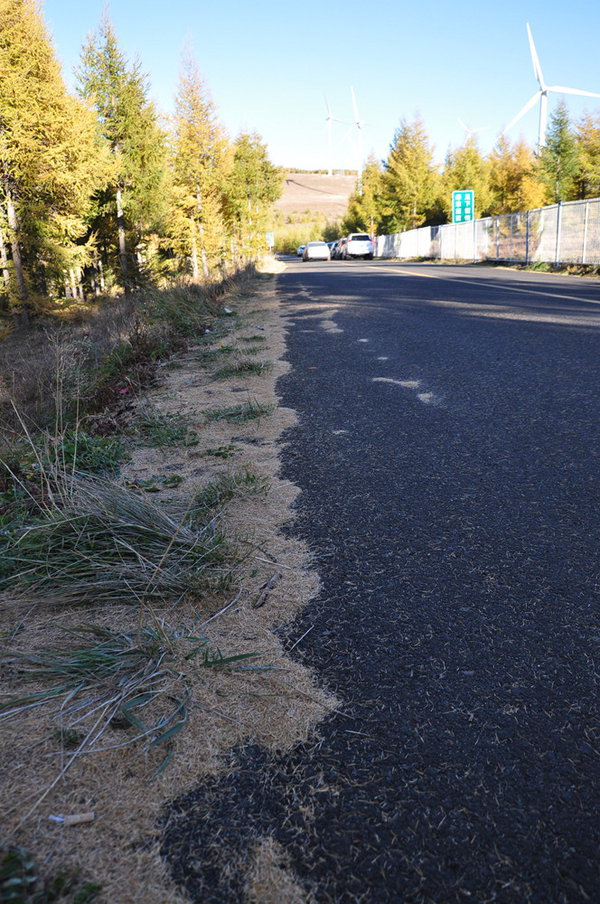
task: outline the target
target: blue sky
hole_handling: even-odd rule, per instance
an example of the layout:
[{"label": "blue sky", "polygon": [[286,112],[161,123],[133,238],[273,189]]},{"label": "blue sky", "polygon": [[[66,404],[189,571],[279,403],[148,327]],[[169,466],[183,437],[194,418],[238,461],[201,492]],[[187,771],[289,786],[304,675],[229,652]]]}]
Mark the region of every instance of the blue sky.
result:
[{"label": "blue sky", "polygon": [[[225,127],[233,138],[240,130],[257,131],[265,141],[275,165],[325,169],[329,163],[325,95],[335,118],[353,121],[351,89],[353,85],[364,126],[364,151],[384,159],[402,118],[422,117],[440,163],[450,147],[459,147],[466,135],[457,120],[462,119],[470,128],[486,128],[477,135],[480,150],[487,154],[500,132],[536,90],[525,25],[529,20],[546,82],[600,92],[600,8],[588,0],[532,2],[418,2],[339,0],[335,3],[210,0],[113,0],[107,7],[123,52],[140,62],[149,79],[151,96],[163,113],[171,111],[184,49],[190,46]],[[42,10],[69,85],[86,35],[97,28],[105,2],[99,0],[42,0]],[[348,127],[334,123],[334,166],[351,168],[356,162],[355,130],[344,140]],[[508,135],[536,144],[537,106]],[[565,97],[574,120],[586,111],[600,111],[600,99]]]}]

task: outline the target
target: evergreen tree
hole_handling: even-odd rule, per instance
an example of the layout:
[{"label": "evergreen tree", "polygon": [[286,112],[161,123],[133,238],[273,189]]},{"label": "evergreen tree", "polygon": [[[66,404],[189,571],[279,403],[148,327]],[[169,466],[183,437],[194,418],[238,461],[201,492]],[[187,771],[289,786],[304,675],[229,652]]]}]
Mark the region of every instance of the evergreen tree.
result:
[{"label": "evergreen tree", "polygon": [[412,124],[404,119],[395,134],[385,166],[382,195],[381,216],[382,227],[388,232],[396,232],[418,227],[426,221],[434,206],[438,185],[438,174],[433,163],[433,154],[422,120],[416,119]]},{"label": "evergreen tree", "polygon": [[539,174],[547,189],[547,196],[549,203],[554,203],[571,200],[576,196],[577,188],[576,182],[579,168],[578,151],[576,138],[571,126],[568,111],[565,103],[561,101],[557,106],[551,117],[546,137],[546,144],[539,152]]},{"label": "evergreen tree", "polygon": [[170,232],[180,252],[189,260],[193,279],[199,279],[201,269],[205,278],[209,276],[210,269],[220,260],[224,253],[223,242],[226,231],[222,209],[223,203],[223,191],[228,163],[227,140],[218,122],[214,106],[205,88],[194,60],[186,59],[177,92],[172,148],[176,215]]},{"label": "evergreen tree", "polygon": [[381,164],[374,157],[370,157],[362,173],[360,187],[357,187],[348,200],[348,207],[342,225],[342,230],[346,232],[363,231],[373,235],[378,232],[381,218],[381,197],[383,189],[383,172]]},{"label": "evergreen tree", "polygon": [[578,154],[577,193],[579,198],[595,198],[600,196],[600,116],[597,112],[594,116],[588,114],[577,124],[576,135]]},{"label": "evergreen tree", "polygon": [[67,93],[53,48],[35,0],[0,0],[0,68],[2,83],[0,97],[0,221],[3,280],[8,286],[13,308],[27,314],[32,302],[32,294],[59,294],[67,278],[77,289],[79,281],[74,270],[87,262],[90,246],[83,238],[83,222],[89,195],[100,178],[105,164],[96,137],[94,120],[89,109]]},{"label": "evergreen tree", "polygon": [[243,260],[258,260],[266,250],[266,233],[271,205],[281,196],[283,177],[280,171],[269,161],[266,147],[257,134],[241,133],[235,141],[233,147],[233,162],[226,184],[226,208],[235,246],[235,256]]},{"label": "evergreen tree", "polygon": [[493,215],[524,211],[542,206],[545,201],[546,190],[544,185],[537,177],[535,156],[524,141],[513,145],[501,134],[489,158],[489,187],[492,198],[488,211]]},{"label": "evergreen tree", "polygon": [[138,64],[130,65],[120,50],[111,23],[104,17],[96,34],[91,36],[83,49],[78,73],[81,95],[92,103],[97,115],[100,131],[110,149],[113,164],[111,176],[95,198],[95,208],[91,223],[98,236],[110,264],[117,259],[122,283],[127,292],[139,278],[152,235],[161,230],[167,212],[166,147],[165,136],[159,127],[155,110],[147,98],[148,86]]},{"label": "evergreen tree", "polygon": [[489,214],[492,197],[490,189],[489,176],[490,164],[481,154],[474,139],[471,137],[460,147],[455,152],[450,152],[447,156],[442,178],[443,193],[442,198],[442,205],[447,217],[451,219],[452,192],[458,190],[473,190],[475,202],[475,218]]}]

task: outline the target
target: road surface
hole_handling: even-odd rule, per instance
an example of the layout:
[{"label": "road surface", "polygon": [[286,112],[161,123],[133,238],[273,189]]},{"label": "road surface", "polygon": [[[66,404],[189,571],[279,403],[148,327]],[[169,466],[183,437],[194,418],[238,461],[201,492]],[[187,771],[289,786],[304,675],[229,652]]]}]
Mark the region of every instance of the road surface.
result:
[{"label": "road surface", "polygon": [[[324,589],[294,627],[298,653],[342,699],[344,715],[335,715],[320,728],[320,739],[276,760],[255,747],[240,752],[238,773],[179,802],[178,833],[188,833],[195,856],[217,825],[223,834],[223,862],[257,835],[271,834],[282,844],[298,877],[316,902],[536,904],[598,901],[600,739],[598,722],[599,566],[600,282],[490,268],[375,262],[292,263],[277,282],[289,322],[288,357],[293,369],[279,384],[283,404],[296,409],[300,422],[288,437],[283,473],[302,489],[294,531],[311,545]],[[241,901],[241,879],[224,875],[220,864],[208,860],[184,881],[195,901]]]}]

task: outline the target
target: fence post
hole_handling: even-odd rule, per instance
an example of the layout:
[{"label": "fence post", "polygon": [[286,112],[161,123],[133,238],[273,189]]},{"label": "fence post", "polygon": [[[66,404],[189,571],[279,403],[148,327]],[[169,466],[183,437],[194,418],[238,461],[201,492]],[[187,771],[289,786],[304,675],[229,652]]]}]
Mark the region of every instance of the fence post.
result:
[{"label": "fence post", "polygon": [[526,235],[525,258],[525,264],[528,265],[529,263],[529,243],[530,233],[529,210],[526,213]]},{"label": "fence post", "polygon": [[561,236],[562,214],[562,208],[563,202],[559,200],[557,207],[556,237],[555,258],[555,267],[558,267],[560,262],[560,244]]},{"label": "fence post", "polygon": [[583,240],[582,259],[582,264],[586,264],[587,250],[588,229],[589,209],[589,201],[585,201],[585,205],[584,228]]},{"label": "fence post", "polygon": [[496,248],[496,253],[495,257],[497,262],[499,259],[499,218],[498,215],[495,219],[495,232],[496,242],[495,240]]}]

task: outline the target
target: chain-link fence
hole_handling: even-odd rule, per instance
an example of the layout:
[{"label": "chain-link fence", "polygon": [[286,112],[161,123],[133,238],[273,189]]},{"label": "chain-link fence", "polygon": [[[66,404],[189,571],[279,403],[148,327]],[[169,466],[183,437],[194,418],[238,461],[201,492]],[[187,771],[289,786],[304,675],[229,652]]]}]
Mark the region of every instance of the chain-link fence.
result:
[{"label": "chain-link fence", "polygon": [[526,212],[497,216],[466,223],[421,228],[402,233],[377,237],[377,256],[385,258],[430,258],[460,260],[486,260],[531,263],[540,262],[600,265],[600,198],[581,201],[563,203]]}]

